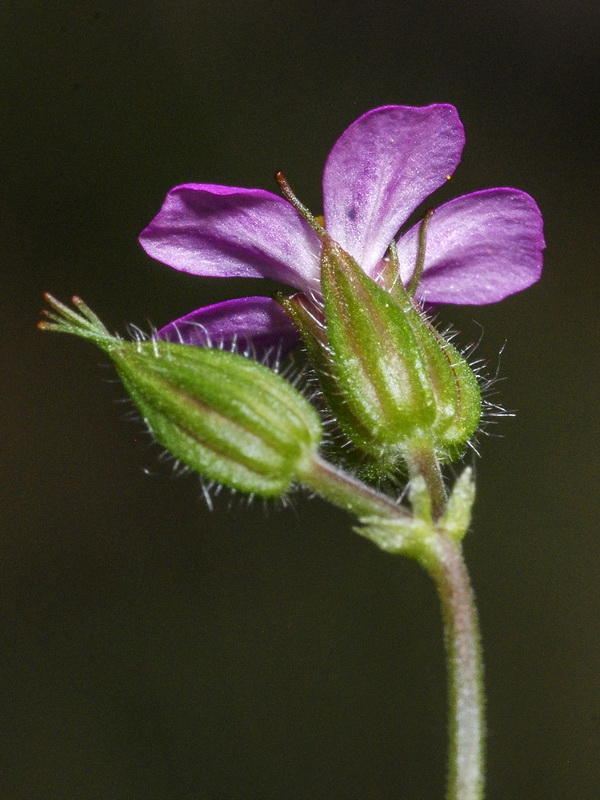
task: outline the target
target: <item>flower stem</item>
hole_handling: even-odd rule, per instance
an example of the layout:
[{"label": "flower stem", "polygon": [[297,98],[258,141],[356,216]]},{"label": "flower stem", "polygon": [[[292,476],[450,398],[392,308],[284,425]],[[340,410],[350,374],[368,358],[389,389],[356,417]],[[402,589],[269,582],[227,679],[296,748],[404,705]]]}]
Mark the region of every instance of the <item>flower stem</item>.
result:
[{"label": "flower stem", "polygon": [[407,465],[412,479],[418,475],[422,477],[425,483],[431,504],[431,511],[434,521],[438,520],[444,512],[447,502],[447,494],[444,484],[439,461],[432,447],[423,446],[407,454]]},{"label": "flower stem", "polygon": [[484,783],[484,698],[480,635],[472,588],[459,545],[441,532],[436,537],[437,558],[432,559],[425,565],[436,584],[441,603],[444,621],[448,674],[449,714],[449,752],[447,800],[482,800]]},{"label": "flower stem", "polygon": [[409,518],[408,512],[389,498],[343,470],[326,461],[316,454],[303,471],[299,478],[302,484],[330,502],[359,517],[383,517],[387,519],[400,519],[405,520]]},{"label": "flower stem", "polygon": [[[411,523],[417,521],[403,508],[384,495],[316,455],[298,477],[302,484],[336,505],[360,517],[365,525],[358,530],[387,551],[406,554],[417,559],[433,578],[440,598],[444,623],[448,677],[449,713],[449,752],[447,800],[483,800],[484,732],[484,702],[479,628],[473,594],[460,543],[451,538],[443,529],[444,520],[440,518],[446,506],[446,494],[436,456],[423,451],[416,455],[409,466],[412,474],[424,480],[434,520],[423,521],[416,539],[411,537]],[[402,535],[394,539],[394,529]]]}]

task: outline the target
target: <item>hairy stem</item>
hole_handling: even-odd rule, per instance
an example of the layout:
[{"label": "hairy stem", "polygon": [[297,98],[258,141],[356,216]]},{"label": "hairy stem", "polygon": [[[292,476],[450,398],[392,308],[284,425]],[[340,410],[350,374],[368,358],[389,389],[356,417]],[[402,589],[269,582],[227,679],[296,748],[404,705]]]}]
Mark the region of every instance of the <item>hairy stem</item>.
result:
[{"label": "hairy stem", "polygon": [[316,455],[307,466],[299,477],[302,485],[318,494],[325,499],[334,504],[359,517],[381,517],[389,519],[405,520],[409,518],[408,512],[389,498],[348,473]]},{"label": "hairy stem", "polygon": [[472,589],[460,546],[443,533],[439,533],[436,538],[437,556],[426,565],[436,584],[441,603],[444,621],[448,676],[449,710],[449,754],[447,800],[482,800],[484,779],[484,696],[480,636],[477,616]]},{"label": "hairy stem", "polygon": [[[470,582],[460,545],[443,530],[443,520],[438,522],[446,506],[446,494],[435,455],[424,453],[415,458],[410,467],[412,475],[424,481],[433,519],[427,522],[416,539],[406,535],[415,519],[404,509],[387,497],[354,477],[317,456],[305,468],[300,478],[302,484],[336,505],[362,518],[380,518],[380,522],[371,522],[361,531],[385,550],[412,556],[420,562],[433,578],[440,598],[444,623],[448,678],[449,710],[449,754],[447,800],[483,800],[484,703],[480,641],[477,614]],[[402,532],[398,547],[390,547],[390,534],[395,529]]]},{"label": "hairy stem", "polygon": [[434,522],[438,520],[444,512],[447,502],[447,493],[445,488],[439,461],[433,449],[423,446],[411,452],[407,457],[407,463],[411,477],[420,476],[425,482],[431,505],[431,511]]}]

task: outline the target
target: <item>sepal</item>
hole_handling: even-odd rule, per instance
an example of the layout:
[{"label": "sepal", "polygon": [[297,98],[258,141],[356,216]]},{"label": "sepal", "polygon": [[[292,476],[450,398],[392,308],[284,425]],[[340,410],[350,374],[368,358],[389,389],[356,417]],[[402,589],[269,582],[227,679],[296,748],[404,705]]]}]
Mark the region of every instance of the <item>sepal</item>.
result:
[{"label": "sepal", "polygon": [[331,373],[337,389],[359,427],[345,425],[343,417],[339,420],[350,439],[373,457],[396,461],[422,449],[432,449],[440,461],[450,461],[459,457],[478,424],[481,413],[481,397],[477,379],[462,355],[437,332],[398,279],[394,288],[385,290],[364,273],[357,263],[334,242],[328,241],[323,246],[321,279]]}]

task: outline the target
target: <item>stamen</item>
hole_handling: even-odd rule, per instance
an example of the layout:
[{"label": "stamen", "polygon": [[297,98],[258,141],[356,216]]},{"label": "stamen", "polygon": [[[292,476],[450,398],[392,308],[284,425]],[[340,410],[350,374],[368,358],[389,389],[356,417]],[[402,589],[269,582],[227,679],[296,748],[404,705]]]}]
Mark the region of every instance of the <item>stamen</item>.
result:
[{"label": "stamen", "polygon": [[430,209],[425,214],[421,223],[419,235],[417,259],[414,272],[407,288],[408,294],[412,297],[415,293],[423,272],[425,260],[425,255],[427,228],[430,220],[434,213],[434,209]]},{"label": "stamen", "polygon": [[300,202],[293,192],[286,179],[283,172],[279,171],[275,173],[275,178],[279,185],[282,196],[290,203],[313,229],[323,241],[327,238],[327,234],[324,228],[319,222],[317,218]]}]

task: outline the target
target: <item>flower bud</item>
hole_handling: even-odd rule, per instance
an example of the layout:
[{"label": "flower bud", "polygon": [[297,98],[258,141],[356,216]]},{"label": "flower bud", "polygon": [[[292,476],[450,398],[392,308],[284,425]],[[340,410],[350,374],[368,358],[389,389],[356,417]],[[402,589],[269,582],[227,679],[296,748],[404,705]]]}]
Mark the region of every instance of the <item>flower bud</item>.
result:
[{"label": "flower bud", "polygon": [[330,412],[338,427],[353,443],[358,449],[350,450],[346,447],[338,447],[338,437],[334,435],[328,442],[328,448],[335,451],[336,460],[341,460],[348,468],[358,471],[365,477],[376,479],[383,476],[393,469],[397,458],[396,453],[389,458],[381,452],[381,448],[373,441],[371,431],[354,412],[340,389],[332,364],[332,352],[328,340],[324,316],[320,308],[316,307],[306,294],[299,292],[290,296],[276,295],[276,298],[289,315],[302,337],[307,350],[310,362],[318,377],[320,386]]},{"label": "flower bud", "polygon": [[458,458],[478,424],[481,411],[480,391],[476,378],[465,360],[427,321],[403,287],[391,292],[377,285],[339,245],[329,240],[324,242],[321,263],[321,283],[324,301],[324,329],[319,332],[300,300],[292,298],[284,305],[302,332],[316,366],[328,402],[342,429],[355,445],[381,464],[382,471],[422,449],[433,449],[441,461]]},{"label": "flower bud", "polygon": [[74,298],[78,314],[47,295],[54,312],[45,312],[49,322],[41,322],[40,327],[73,333],[92,340],[110,356],[125,387],[156,440],[184,464],[208,478],[240,491],[266,496],[279,496],[287,490],[305,463],[313,457],[322,437],[320,421],[316,412],[303,396],[281,377],[257,362],[230,352],[170,343],[158,340],[128,342],[110,335],[94,314],[79,300]]}]

